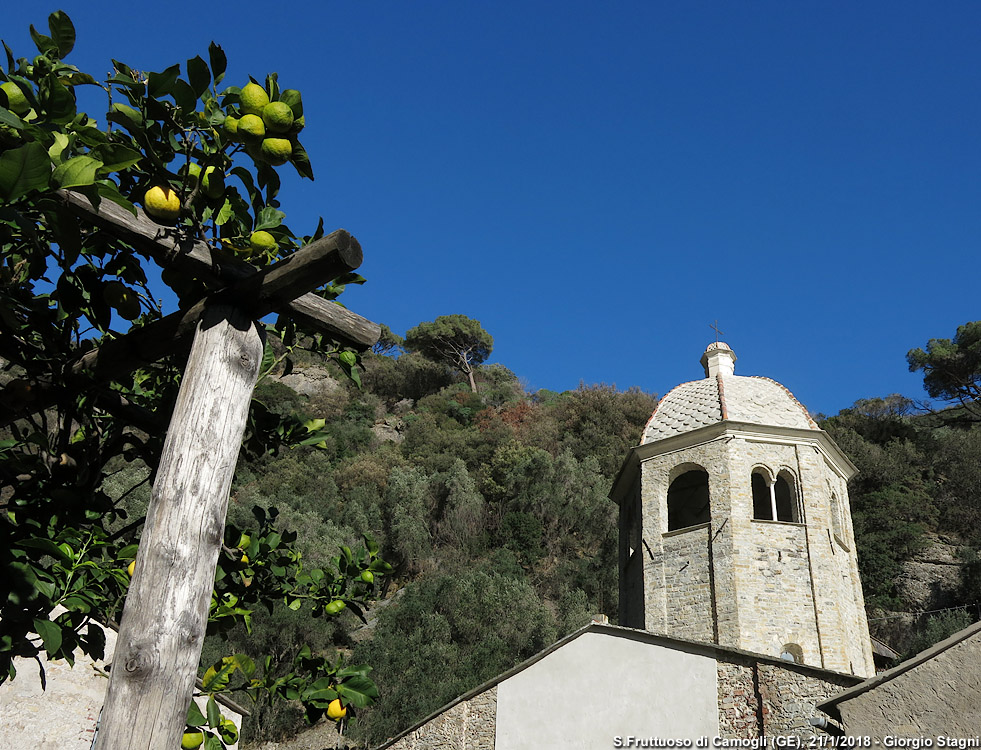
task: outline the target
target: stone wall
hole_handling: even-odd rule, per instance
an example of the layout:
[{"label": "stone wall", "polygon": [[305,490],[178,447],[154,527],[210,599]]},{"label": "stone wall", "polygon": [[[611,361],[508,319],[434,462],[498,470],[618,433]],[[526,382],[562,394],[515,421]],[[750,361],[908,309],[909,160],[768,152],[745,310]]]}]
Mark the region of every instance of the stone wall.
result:
[{"label": "stone wall", "polygon": [[[727,530],[729,499],[729,474],[724,440],[716,440],[704,444],[653,457],[641,463],[641,494],[643,538],[650,550],[644,561],[643,583],[644,587],[645,627],[650,631],[712,641],[714,630],[710,619],[707,627],[700,625],[701,635],[669,629],[668,613],[675,605],[668,598],[668,578],[680,573],[678,564],[669,572],[669,566],[679,560],[671,551],[676,536],[669,534],[667,516],[667,494],[671,481],[690,469],[700,469],[708,472],[711,521],[703,536],[700,532],[701,550],[698,564],[707,559],[709,538],[712,540],[712,557],[716,573],[713,583],[717,591],[724,578],[730,575],[732,551],[731,536]],[[716,593],[714,612],[719,624],[720,641],[728,645],[736,645],[734,636],[727,641],[725,634],[735,633],[737,629],[737,611],[733,597]],[[712,600],[708,597],[709,606],[704,614],[711,618],[713,613]],[[670,564],[665,564],[665,554],[671,554]],[[672,619],[676,622],[680,619],[672,613]]]},{"label": "stone wall", "polygon": [[388,750],[493,750],[495,746],[497,687],[493,686],[469,699],[457,703],[419,727],[403,736],[391,744],[382,746]]},{"label": "stone wall", "polygon": [[749,526],[743,550],[744,577],[741,583],[741,604],[746,608],[740,619],[742,634],[740,647],[779,658],[784,645],[794,643],[802,648],[805,664],[822,666],[812,593],[810,564],[804,527],[798,524],[753,520]]},{"label": "stone wall", "polygon": [[706,524],[665,535],[663,539],[663,564],[666,593],[669,604],[664,632],[668,635],[710,642],[714,641],[714,612],[711,571],[708,552],[710,525]]},{"label": "stone wall", "polygon": [[856,679],[848,676],[812,671],[793,666],[751,661],[747,660],[734,661],[720,660],[718,666],[718,685],[720,736],[726,738],[759,738],[761,727],[765,736],[810,736],[821,732],[809,724],[809,719],[820,714],[815,705],[855,684]]},{"label": "stone wall", "polygon": [[[23,658],[15,658],[16,677],[0,686],[0,747],[4,750],[87,750],[91,747],[108,682],[105,664],[83,655],[80,649],[75,651],[74,668],[64,660],[49,661],[43,657],[46,684],[42,687],[37,663]],[[107,659],[111,661],[117,638],[116,631],[92,621],[105,632]],[[241,728],[242,715],[222,704],[221,713]],[[199,706],[205,711],[205,703],[199,699]]]},{"label": "stone wall", "polygon": [[763,703],[764,732],[768,736],[787,735],[804,736],[823,733],[810,725],[809,719],[819,715],[815,705],[855,684],[855,679],[844,675],[839,676],[826,673],[818,675],[788,666],[760,663],[758,667],[759,688]]}]

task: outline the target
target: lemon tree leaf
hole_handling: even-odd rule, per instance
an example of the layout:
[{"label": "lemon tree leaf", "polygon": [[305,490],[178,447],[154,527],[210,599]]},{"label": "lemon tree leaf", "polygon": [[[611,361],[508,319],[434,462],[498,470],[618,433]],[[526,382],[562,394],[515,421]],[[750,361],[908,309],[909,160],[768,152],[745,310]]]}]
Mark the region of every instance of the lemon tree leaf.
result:
[{"label": "lemon tree leaf", "polygon": [[48,20],[48,26],[51,33],[51,39],[58,52],[60,58],[66,57],[72,50],[74,46],[76,38],[76,34],[74,26],[67,14],[62,11],[57,11],[49,15]]},{"label": "lemon tree leaf", "polygon": [[234,664],[230,663],[230,657],[225,657],[207,669],[202,679],[202,689],[206,692],[210,692],[220,690],[227,686],[231,676],[236,668]]},{"label": "lemon tree leaf", "polygon": [[9,201],[13,201],[34,189],[43,189],[47,187],[50,175],[50,159],[41,143],[32,142],[20,147],[6,151],[0,157],[0,196]]},{"label": "lemon tree leaf", "polygon": [[134,216],[138,215],[136,207],[120,193],[117,186],[112,182],[108,180],[104,180],[97,185],[97,198],[101,197],[105,198],[127,210]]},{"label": "lemon tree leaf", "polygon": [[348,702],[358,708],[363,708],[372,704],[378,696],[378,691],[373,681],[368,677],[361,675],[355,675],[337,686],[337,693]]},{"label": "lemon tree leaf", "polygon": [[286,215],[285,213],[271,206],[267,206],[260,211],[256,219],[255,231],[272,229],[280,226]]},{"label": "lemon tree leaf", "polygon": [[201,96],[208,88],[211,82],[211,74],[207,63],[200,56],[196,56],[187,60],[187,73],[190,85],[195,94],[196,98]]},{"label": "lemon tree leaf", "polygon": [[43,54],[47,52],[55,50],[57,46],[54,41],[49,37],[39,33],[32,24],[29,29],[30,30],[30,34],[38,50]]},{"label": "lemon tree leaf", "polygon": [[150,73],[148,77],[148,92],[151,97],[155,98],[159,98],[170,94],[177,79],[180,71],[180,66],[175,64],[158,73]]},{"label": "lemon tree leaf", "polygon": [[54,655],[60,648],[62,644],[62,630],[58,625],[48,620],[39,618],[35,618],[33,622],[36,631],[41,638],[45,649],[49,656]]},{"label": "lemon tree leaf", "polygon": [[15,129],[20,130],[25,128],[26,124],[18,117],[4,107],[0,107],[0,123],[1,123]]},{"label": "lemon tree leaf", "polygon": [[297,140],[293,145],[292,153],[289,161],[293,165],[300,176],[314,181],[314,175],[308,154],[302,145]]},{"label": "lemon tree leaf", "polygon": [[214,696],[209,696],[206,707],[208,725],[213,728],[219,726],[222,716],[215,700]]},{"label": "lemon tree leaf", "polygon": [[55,168],[51,175],[52,182],[59,187],[64,188],[78,187],[94,184],[97,172],[103,165],[100,160],[86,155],[80,155],[73,158]]},{"label": "lemon tree leaf", "polygon": [[143,157],[141,152],[124,144],[104,143],[95,147],[90,154],[102,161],[102,171],[110,172],[123,170],[138,163]]},{"label": "lemon tree leaf", "polygon": [[144,119],[142,113],[130,106],[120,103],[114,103],[106,118],[111,122],[118,123],[129,130],[133,131],[141,129],[144,123]]},{"label": "lemon tree leaf", "polygon": [[303,116],[303,108],[301,95],[299,91],[294,89],[288,89],[281,92],[280,100],[288,105],[296,118]]},{"label": "lemon tree leaf", "polygon": [[200,727],[206,724],[207,720],[197,704],[196,701],[192,700],[189,706],[186,718],[187,725],[195,728]]},{"label": "lemon tree leaf", "polygon": [[70,90],[59,82],[51,80],[46,91],[42,90],[41,103],[46,111],[49,120],[57,124],[66,124],[72,121],[76,115],[75,99]]},{"label": "lemon tree leaf", "polygon": [[222,48],[214,42],[209,43],[209,55],[214,81],[216,85],[224,78],[224,74],[227,68],[227,58]]},{"label": "lemon tree leaf", "polygon": [[198,96],[190,85],[181,79],[177,79],[172,89],[171,94],[175,102],[183,111],[188,112],[193,111],[196,107]]}]

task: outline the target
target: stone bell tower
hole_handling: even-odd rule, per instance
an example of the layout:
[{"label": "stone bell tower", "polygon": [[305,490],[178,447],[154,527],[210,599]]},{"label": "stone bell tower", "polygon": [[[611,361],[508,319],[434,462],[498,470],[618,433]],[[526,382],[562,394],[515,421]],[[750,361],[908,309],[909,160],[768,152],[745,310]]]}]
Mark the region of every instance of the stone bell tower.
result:
[{"label": "stone bell tower", "polygon": [[804,664],[864,676],[874,675],[871,644],[860,582],[846,485],[856,468],[785,387],[768,378],[734,375],[735,354],[725,343],[713,342],[701,358],[706,378],[679,385],[660,400],[644,431],[641,444],[631,450],[610,495],[619,505],[620,625],[781,657]]}]

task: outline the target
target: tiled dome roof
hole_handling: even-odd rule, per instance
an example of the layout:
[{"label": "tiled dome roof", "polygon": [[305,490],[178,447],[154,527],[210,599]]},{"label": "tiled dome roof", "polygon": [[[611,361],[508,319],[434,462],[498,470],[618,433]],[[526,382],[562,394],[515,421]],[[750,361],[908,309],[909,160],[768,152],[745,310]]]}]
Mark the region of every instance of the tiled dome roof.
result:
[{"label": "tiled dome roof", "polygon": [[726,344],[712,343],[703,357],[703,366],[712,374],[704,379],[683,383],[672,390],[661,399],[644,430],[641,443],[648,443],[667,438],[726,420],[745,422],[762,425],[819,430],[804,408],[784,386],[768,378],[731,375],[735,356]]}]

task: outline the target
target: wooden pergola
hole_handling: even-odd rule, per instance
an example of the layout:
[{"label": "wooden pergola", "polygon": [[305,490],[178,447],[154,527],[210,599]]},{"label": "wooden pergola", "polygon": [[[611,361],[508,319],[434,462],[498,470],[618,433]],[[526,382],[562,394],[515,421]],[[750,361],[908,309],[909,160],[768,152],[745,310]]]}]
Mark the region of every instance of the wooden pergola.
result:
[{"label": "wooden pergola", "polygon": [[[178,747],[193,689],[206,628],[216,566],[221,547],[230,488],[263,355],[264,337],[260,319],[273,312],[289,315],[308,332],[325,334],[342,344],[364,351],[379,339],[380,326],[310,292],[361,265],[362,253],[358,240],[342,229],[304,246],[294,254],[262,270],[213,250],[208,244],[159,225],[138,210],[138,217],[106,200],[96,208],[82,194],[60,190],[60,196],[79,219],[109,233],[152,258],[158,265],[207,282],[214,290],[187,310],[176,312],[84,354],[71,363],[70,372],[90,383],[105,383],[145,364],[190,346],[184,374],[163,447],[131,584],[124,608],[95,750],[171,750]],[[6,407],[0,415],[0,425],[53,404],[56,394],[43,392],[30,403]],[[100,393],[120,409],[134,411],[108,388]]]}]

